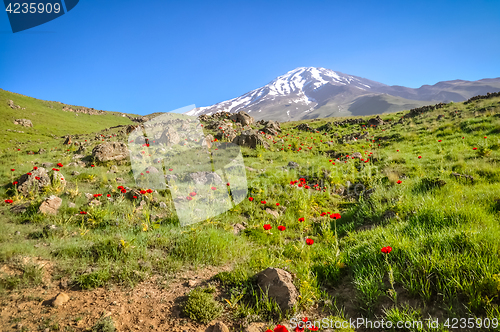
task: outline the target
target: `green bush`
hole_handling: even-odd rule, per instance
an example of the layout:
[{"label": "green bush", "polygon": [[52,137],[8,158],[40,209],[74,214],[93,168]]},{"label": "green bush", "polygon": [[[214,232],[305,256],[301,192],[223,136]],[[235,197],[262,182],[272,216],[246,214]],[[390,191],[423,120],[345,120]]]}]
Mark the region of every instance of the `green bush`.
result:
[{"label": "green bush", "polygon": [[106,318],[101,318],[92,328],[92,332],[112,332],[116,331],[114,324],[114,322],[111,317],[104,317]]},{"label": "green bush", "polygon": [[214,300],[212,293],[215,291],[211,288],[196,288],[189,293],[188,298],[184,306],[183,310],[184,314],[192,319],[201,323],[207,323],[217,318],[221,315],[222,311],[222,306],[218,302]]}]

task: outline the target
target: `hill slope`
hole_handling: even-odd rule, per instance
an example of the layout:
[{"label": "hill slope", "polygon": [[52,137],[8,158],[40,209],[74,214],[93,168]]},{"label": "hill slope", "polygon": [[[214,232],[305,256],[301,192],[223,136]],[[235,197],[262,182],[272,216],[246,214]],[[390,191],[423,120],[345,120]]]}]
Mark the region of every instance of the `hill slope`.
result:
[{"label": "hill slope", "polygon": [[[129,117],[125,116],[121,113],[113,112],[100,111],[68,105],[58,102],[41,100],[0,89],[0,123],[2,123],[2,131],[0,137],[0,148],[10,147],[17,142],[22,143],[31,140],[47,141],[53,139],[54,135],[59,137],[65,135],[91,134],[113,126],[131,124],[133,123]],[[15,119],[28,119],[32,121],[34,127],[26,127],[14,124]],[[74,109],[78,109],[101,114],[95,115],[62,110],[69,108]],[[11,107],[11,100],[14,108]]]}]

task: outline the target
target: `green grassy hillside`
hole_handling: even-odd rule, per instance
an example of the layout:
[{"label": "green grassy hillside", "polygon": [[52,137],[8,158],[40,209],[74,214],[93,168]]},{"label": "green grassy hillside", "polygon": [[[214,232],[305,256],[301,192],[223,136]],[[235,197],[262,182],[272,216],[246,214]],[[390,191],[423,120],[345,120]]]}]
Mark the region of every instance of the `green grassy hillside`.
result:
[{"label": "green grassy hillside", "polygon": [[[242,148],[248,183],[248,197],[234,208],[201,223],[180,227],[169,190],[147,192],[135,183],[129,161],[97,164],[87,161],[83,167],[67,167],[75,155],[75,148],[52,150],[43,155],[28,155],[10,151],[0,156],[0,263],[19,272],[15,274],[0,273],[0,295],[5,307],[16,307],[21,291],[33,288],[41,302],[49,298],[39,285],[51,285],[64,277],[74,287],[70,296],[82,298],[116,286],[131,294],[139,283],[146,282],[157,292],[180,304],[180,314],[163,302],[156,303],[159,330],[174,330],[183,324],[198,324],[196,328],[206,328],[206,322],[220,320],[239,332],[254,321],[272,329],[279,323],[288,325],[291,318],[318,320],[328,317],[335,321],[361,318],[394,322],[439,319],[439,327],[388,329],[383,331],[455,331],[452,320],[464,318],[475,326],[468,331],[480,330],[477,319],[489,319],[489,331],[499,331],[500,309],[500,96],[466,103],[455,103],[411,117],[408,111],[380,115],[386,124],[375,127],[368,125],[369,116],[356,124],[341,124],[326,132],[318,129],[328,123],[345,119],[333,118],[284,123],[278,136],[266,138],[271,147]],[[85,128],[78,124],[82,118],[48,107],[49,103],[1,91],[3,99],[11,99],[26,109],[22,116],[2,105],[2,123],[8,128],[28,131],[10,124],[14,118],[30,118],[38,136],[20,135],[48,140],[53,129],[58,135],[97,131],[130,120],[112,115],[90,117]],[[267,267],[283,268],[292,274],[300,296],[291,311],[284,312],[267,296],[259,292],[254,276]],[[62,163],[60,170],[68,183],[63,190],[56,182],[43,192],[22,197],[11,183],[43,162]],[[29,316],[15,310],[9,317],[0,316],[0,323],[10,327],[19,321],[34,330],[41,318],[57,321],[58,327],[73,326],[70,318],[44,311],[36,301]],[[207,288],[193,288],[191,293],[167,290],[183,271],[208,283]],[[39,257],[54,264],[49,278],[42,282],[42,271],[23,265],[22,257]],[[57,215],[41,215],[38,210],[42,200],[51,194],[61,197],[62,203]],[[142,321],[150,312],[135,311],[135,303],[122,301],[125,311],[130,313],[141,331],[151,327]],[[366,132],[367,136],[360,140],[342,141],[342,136]],[[218,272],[212,279],[197,273],[206,266]],[[301,131],[294,127],[306,122],[314,131]],[[18,214],[10,208],[26,204],[27,210]],[[230,184],[222,183],[211,190],[229,190]],[[238,235],[233,232],[235,223],[246,226]],[[119,324],[125,317],[114,312],[113,319]],[[163,146],[151,144],[150,153],[158,152]],[[204,198],[185,192],[190,201]],[[86,158],[94,146],[101,141],[91,141]],[[146,293],[139,301],[154,301]],[[99,311],[88,321],[98,321]],[[289,162],[297,162],[298,168],[289,167]],[[360,327],[355,331],[368,331],[372,329]],[[60,147],[62,139],[52,142]],[[88,206],[93,198],[99,203]],[[340,219],[330,218],[338,212]]]},{"label": "green grassy hillside", "polygon": [[[121,113],[111,112],[107,112],[103,115],[91,115],[66,111],[62,111],[63,107],[68,105],[57,102],[47,101],[37,99],[10,92],[0,89],[0,123],[2,124],[0,134],[0,149],[11,148],[21,146],[31,140],[30,148],[34,150],[39,145],[35,145],[40,141],[39,148],[53,140],[53,135],[58,136],[69,135],[88,134],[98,132],[106,128],[118,125],[132,124],[133,123],[129,118],[121,116]],[[16,119],[27,119],[31,120],[33,124],[32,128],[25,127],[12,123]],[[9,105],[9,99],[22,108],[12,109]],[[24,133],[18,133],[7,130],[24,131]]]}]

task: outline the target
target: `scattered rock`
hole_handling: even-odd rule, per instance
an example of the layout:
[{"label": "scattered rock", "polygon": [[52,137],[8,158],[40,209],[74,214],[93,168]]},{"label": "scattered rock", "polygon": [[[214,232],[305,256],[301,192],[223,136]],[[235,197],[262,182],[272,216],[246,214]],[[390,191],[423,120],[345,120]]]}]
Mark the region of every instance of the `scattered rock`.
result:
[{"label": "scattered rock", "polygon": [[266,323],[255,322],[253,323],[252,323],[248,326],[247,326],[243,332],[262,332],[266,331],[267,326]]},{"label": "scattered rock", "polygon": [[291,161],[288,163],[288,167],[293,168],[298,168],[299,166],[299,164],[295,162]]},{"label": "scattered rock", "polygon": [[241,146],[248,147],[254,149],[258,146],[262,146],[267,149],[268,147],[269,149],[269,143],[265,141],[266,140],[262,137],[258,133],[248,130],[246,131],[245,131],[240,135],[236,137],[232,140],[232,143]]},{"label": "scattered rock", "polygon": [[291,309],[296,304],[299,293],[292,281],[292,277],[290,273],[284,270],[270,267],[265,270],[260,272],[256,275],[259,285],[263,291],[267,293],[270,298],[274,299],[283,311]]},{"label": "scattered rock", "polygon": [[31,175],[27,173],[22,175],[17,181],[18,182],[17,189],[21,193],[25,196],[29,195],[30,191],[34,191],[38,189],[40,191],[51,183],[50,178],[46,169],[40,166],[37,170],[33,170],[29,172]]},{"label": "scattered rock", "polygon": [[243,126],[246,126],[251,124],[254,123],[254,118],[250,116],[245,112],[243,111],[241,111],[237,113],[230,116],[230,119],[237,123],[239,123]]},{"label": "scattered rock", "polygon": [[125,183],[125,180],[122,178],[117,177],[116,179],[115,177],[115,180],[116,182],[121,184]]},{"label": "scattered rock", "polygon": [[62,199],[54,195],[51,195],[50,197],[43,201],[39,208],[40,213],[56,215],[59,208],[60,208],[62,201]]},{"label": "scattered rock", "polygon": [[362,154],[359,152],[354,152],[351,156],[352,158],[357,159],[362,159]]},{"label": "scattered rock", "polygon": [[228,332],[230,331],[228,327],[222,322],[219,321],[212,325],[208,327],[205,331],[208,332]]},{"label": "scattered rock", "polygon": [[108,142],[97,145],[92,151],[92,155],[94,159],[100,162],[112,161],[113,160],[117,161],[125,159],[129,156],[129,152],[127,148],[126,144],[119,142]]},{"label": "scattered rock", "polygon": [[276,218],[280,217],[279,216],[279,213],[276,211],[269,208],[266,208],[265,211],[269,214],[275,217]]},{"label": "scattered rock", "polygon": [[190,280],[187,282],[187,286],[192,288],[195,287],[197,287],[195,286],[199,283],[195,280]]},{"label": "scattered rock", "polygon": [[166,209],[167,207],[166,203],[164,202],[160,202],[159,207],[160,205],[160,208]]},{"label": "scattered rock", "polygon": [[166,146],[170,146],[178,144],[181,140],[181,139],[176,129],[175,130],[173,126],[168,126],[159,139],[157,139],[157,142],[165,144]]},{"label": "scattered rock", "polygon": [[76,208],[76,204],[72,202],[69,202],[68,205],[68,207],[72,208]]},{"label": "scattered rock", "polygon": [[100,206],[101,204],[101,202],[99,200],[95,199],[91,201],[91,203],[90,201],[88,205],[91,206]]},{"label": "scattered rock", "polygon": [[70,298],[67,294],[62,292],[63,293],[59,293],[52,302],[52,306],[57,307],[58,307],[62,305],[70,300]]},{"label": "scattered rock", "polygon": [[234,225],[233,226],[233,232],[236,236],[237,235],[241,232],[246,229],[246,227],[239,223],[238,223]]},{"label": "scattered rock", "polygon": [[14,122],[15,125],[20,125],[26,127],[33,127],[31,120],[27,119],[16,119]]},{"label": "scattered rock", "polygon": [[25,212],[30,205],[30,203],[21,203],[23,204],[18,204],[11,207],[10,211],[15,214],[20,214]]},{"label": "scattered rock", "polygon": [[383,125],[384,123],[384,122],[380,117],[378,114],[375,118],[372,118],[368,120],[368,125],[378,126],[379,125]]}]

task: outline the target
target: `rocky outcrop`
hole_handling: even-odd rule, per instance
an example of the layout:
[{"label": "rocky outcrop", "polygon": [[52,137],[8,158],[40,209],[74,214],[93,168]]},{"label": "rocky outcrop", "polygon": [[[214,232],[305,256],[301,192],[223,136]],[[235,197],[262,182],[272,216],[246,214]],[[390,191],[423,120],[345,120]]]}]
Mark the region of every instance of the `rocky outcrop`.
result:
[{"label": "rocky outcrop", "polygon": [[240,135],[238,136],[233,139],[232,143],[236,144],[240,146],[248,147],[254,149],[258,146],[260,145],[267,149],[269,145],[262,136],[255,132],[251,131],[245,131]]},{"label": "rocky outcrop", "polygon": [[312,128],[306,123],[302,123],[297,126],[293,128],[296,129],[303,131],[312,132],[316,132],[316,130]]},{"label": "rocky outcrop", "polygon": [[434,110],[443,108],[446,104],[444,103],[437,103],[439,104],[423,106],[418,108],[411,109],[410,112],[405,115],[404,118],[411,118],[420,115],[424,113],[429,112]]},{"label": "rocky outcrop", "polygon": [[33,127],[31,120],[27,119],[17,119],[13,121],[14,125],[20,125],[26,127]]},{"label": "rocky outcrop", "polygon": [[92,151],[92,157],[96,160],[100,162],[105,162],[114,160],[115,161],[119,161],[125,159],[129,156],[129,152],[127,148],[126,144],[119,142],[107,142],[97,145]]},{"label": "rocky outcrop", "polygon": [[244,111],[240,111],[240,112],[234,114],[230,116],[230,119],[237,123],[239,123],[243,126],[246,126],[251,124],[254,123],[254,118],[250,116],[245,112]]},{"label": "rocky outcrop", "polygon": [[175,130],[172,126],[168,126],[163,132],[158,140],[159,143],[162,143],[166,145],[166,146],[170,146],[178,144],[181,140],[181,139],[177,130]]},{"label": "rocky outcrop", "polygon": [[28,196],[30,192],[40,191],[45,187],[51,184],[51,180],[48,173],[46,169],[40,166],[37,170],[32,170],[32,171],[22,175],[17,181],[18,183],[17,187],[18,191],[24,195],[24,196]]},{"label": "rocky outcrop", "polygon": [[372,118],[368,120],[368,125],[372,126],[376,126],[383,125],[384,123],[384,121],[378,115],[374,118]]},{"label": "rocky outcrop", "polygon": [[270,135],[277,136],[280,132],[281,134],[281,130],[279,122],[271,120],[267,121],[268,122],[261,121],[261,124],[264,124],[264,128],[260,129],[259,131]]},{"label": "rocky outcrop", "polygon": [[63,106],[62,110],[68,112],[80,113],[84,114],[95,115],[101,115],[106,113],[106,111],[98,110],[96,110],[93,108],[80,107],[78,108],[75,106]]}]

